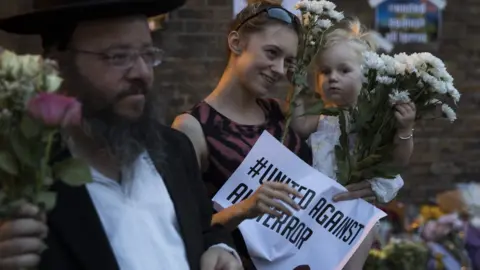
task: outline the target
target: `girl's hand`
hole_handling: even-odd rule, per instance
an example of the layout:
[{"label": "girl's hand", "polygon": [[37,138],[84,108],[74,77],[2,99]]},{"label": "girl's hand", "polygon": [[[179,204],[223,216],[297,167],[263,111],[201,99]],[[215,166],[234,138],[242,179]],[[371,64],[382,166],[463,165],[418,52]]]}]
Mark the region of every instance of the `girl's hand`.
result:
[{"label": "girl's hand", "polygon": [[287,204],[296,210],[300,210],[300,208],[293,200],[290,196],[293,195],[296,197],[303,197],[303,195],[296,190],[286,184],[271,181],[273,182],[267,182],[260,186],[252,196],[240,203],[242,207],[245,217],[249,219],[257,217],[264,214],[269,214],[280,218],[283,214],[292,215],[291,211],[286,206],[281,203],[282,202]]},{"label": "girl's hand", "polygon": [[376,199],[375,194],[373,190],[369,181],[361,181],[361,182],[345,186],[345,187],[348,191],[343,193],[337,194],[333,199],[335,202],[359,199],[363,199],[367,201],[368,202],[375,202]]},{"label": "girl's hand", "polygon": [[394,107],[396,111],[395,112],[395,117],[397,121],[397,127],[398,133],[403,134],[404,132],[406,136],[409,136],[411,133],[415,123],[416,113],[416,108],[414,103],[413,102],[409,102],[409,103],[398,104]]}]

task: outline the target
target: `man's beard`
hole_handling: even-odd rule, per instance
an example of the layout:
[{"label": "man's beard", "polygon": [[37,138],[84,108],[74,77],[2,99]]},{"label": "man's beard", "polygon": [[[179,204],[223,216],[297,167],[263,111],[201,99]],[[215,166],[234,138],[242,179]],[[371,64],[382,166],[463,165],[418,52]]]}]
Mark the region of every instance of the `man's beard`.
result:
[{"label": "man's beard", "polygon": [[[82,104],[83,124],[84,133],[99,147],[110,155],[122,166],[132,164],[143,151],[148,150],[148,145],[154,145],[158,148],[162,145],[159,127],[159,114],[155,111],[156,99],[153,91],[150,91],[147,86],[137,83],[130,89],[121,92],[113,100],[107,100],[98,94],[103,92],[98,90],[85,78],[76,72],[75,76],[69,76],[69,80],[76,76],[75,80],[70,80],[78,91],[73,91],[71,87],[69,92],[75,95]],[[114,108],[116,102],[130,94],[140,92],[146,94],[143,112],[139,118],[134,120],[124,117],[115,113]],[[149,152],[151,158],[157,161],[163,160],[163,151],[159,149],[155,149],[154,153]]]},{"label": "man's beard", "polygon": [[146,135],[150,132],[155,132],[154,127],[154,122],[150,114],[149,108],[147,106],[151,107],[150,102],[147,102],[144,111],[138,120],[133,120],[127,119],[114,113],[111,105],[92,114],[88,110],[84,110],[84,119],[83,123],[85,132],[95,143],[99,143],[120,165],[128,165],[134,162],[137,157],[147,148]]}]

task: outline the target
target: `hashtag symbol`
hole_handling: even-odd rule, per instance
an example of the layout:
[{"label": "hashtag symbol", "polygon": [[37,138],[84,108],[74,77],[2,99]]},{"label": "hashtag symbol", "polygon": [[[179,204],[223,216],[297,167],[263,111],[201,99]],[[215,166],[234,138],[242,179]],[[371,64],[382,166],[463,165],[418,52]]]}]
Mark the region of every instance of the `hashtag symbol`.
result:
[{"label": "hashtag symbol", "polygon": [[254,178],[259,175],[260,172],[264,169],[265,169],[268,162],[263,156],[261,159],[257,159],[255,164],[252,168],[251,166],[250,169],[248,173],[248,175]]}]

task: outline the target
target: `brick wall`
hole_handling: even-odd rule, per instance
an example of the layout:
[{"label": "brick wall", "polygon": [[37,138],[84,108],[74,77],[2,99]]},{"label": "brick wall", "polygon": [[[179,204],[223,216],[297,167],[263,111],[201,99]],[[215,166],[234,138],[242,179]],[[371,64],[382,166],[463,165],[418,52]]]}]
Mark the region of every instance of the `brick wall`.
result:
[{"label": "brick wall", "polygon": [[[411,50],[428,50],[444,59],[457,82],[457,86],[463,94],[459,112],[459,120],[452,125],[440,122],[431,123],[427,126],[418,125],[415,135],[415,150],[410,168],[404,175],[406,185],[399,196],[406,200],[423,201],[437,192],[453,187],[455,182],[480,180],[480,119],[477,115],[477,109],[480,102],[480,67],[480,51],[476,44],[480,39],[480,24],[477,20],[480,15],[480,2],[475,0],[450,0],[444,13],[443,28],[440,45],[435,47],[407,48]],[[165,122],[169,124],[175,115],[189,108],[208,94],[216,84],[226,63],[225,36],[232,12],[231,0],[190,0],[185,7],[171,15],[165,29],[155,35],[155,39],[167,52],[167,60],[157,71],[157,83],[162,95],[161,105],[165,110]],[[368,5],[367,0],[336,0],[337,6],[347,14],[355,14],[368,26],[373,26],[374,14]],[[0,33],[0,44],[21,51],[31,51],[38,52],[38,42],[36,38],[15,37]],[[29,0],[21,1],[0,1],[0,16],[29,8]],[[285,89],[279,89],[277,95],[282,96]]]}]

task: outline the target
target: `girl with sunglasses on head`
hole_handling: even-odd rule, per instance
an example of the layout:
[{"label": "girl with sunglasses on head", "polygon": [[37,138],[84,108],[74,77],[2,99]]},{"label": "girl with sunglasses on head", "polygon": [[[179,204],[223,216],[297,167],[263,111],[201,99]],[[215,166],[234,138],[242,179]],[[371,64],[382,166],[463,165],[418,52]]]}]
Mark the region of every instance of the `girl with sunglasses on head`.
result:
[{"label": "girl with sunglasses on head", "polygon": [[[232,24],[227,38],[229,54],[228,63],[217,86],[205,99],[197,104],[187,113],[178,116],[172,126],[188,135],[194,146],[204,179],[212,197],[223,185],[243,161],[261,134],[266,130],[279,139],[285,128],[285,118],[279,103],[265,96],[274,92],[277,83],[285,77],[287,70],[293,66],[296,58],[301,27],[297,17],[283,8],[278,2],[266,1],[248,4],[236,17]],[[247,250],[237,226],[244,220],[255,218],[264,214],[271,214],[280,217],[283,213],[292,214],[285,206],[276,200],[282,201],[296,209],[300,209],[288,195],[301,196],[298,192],[286,184],[275,182],[267,182],[258,189],[247,199],[217,213],[213,217],[212,224],[221,224],[232,230],[237,248],[244,258],[248,258]],[[307,144],[293,130],[289,130],[286,146],[307,163],[311,164],[311,152]],[[245,263],[246,269],[255,269],[248,259]]]}]

